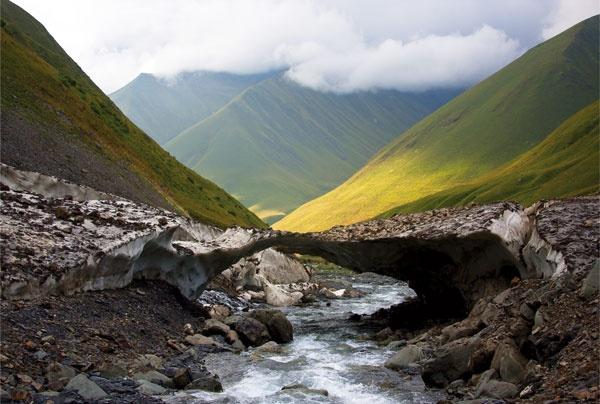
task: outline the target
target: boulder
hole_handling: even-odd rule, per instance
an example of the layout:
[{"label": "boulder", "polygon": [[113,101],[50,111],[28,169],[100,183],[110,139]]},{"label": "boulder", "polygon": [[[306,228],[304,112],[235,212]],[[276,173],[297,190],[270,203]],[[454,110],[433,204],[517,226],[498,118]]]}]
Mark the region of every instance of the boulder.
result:
[{"label": "boulder", "polygon": [[264,286],[265,299],[268,304],[279,307],[292,306],[300,303],[303,297],[304,296],[302,292],[291,292],[285,291],[282,287],[267,282]]},{"label": "boulder", "polygon": [[258,260],[257,272],[269,282],[273,284],[286,284],[308,282],[310,279],[309,275],[302,264],[292,257],[271,249],[268,249],[254,255]]},{"label": "boulder", "polygon": [[182,389],[186,387],[192,380],[192,376],[191,372],[189,368],[178,368],[175,372],[172,378],[173,383],[174,387],[178,389]]},{"label": "boulder", "polygon": [[200,334],[193,334],[195,335],[186,336],[185,338],[185,342],[189,344],[194,346],[199,345],[216,345],[215,341],[211,338]]},{"label": "boulder", "polygon": [[518,384],[526,377],[526,371],[527,361],[520,352],[515,343],[510,341],[500,343],[497,347],[490,367],[496,370],[503,381]]},{"label": "boulder", "polygon": [[53,362],[47,366],[46,371],[46,378],[47,378],[49,387],[53,390],[62,390],[69,381],[77,375],[77,371],[73,368],[67,365],[61,364],[57,362]]},{"label": "boulder", "polygon": [[231,315],[231,311],[228,307],[223,305],[216,304],[211,306],[209,310],[209,314],[211,318],[218,320],[222,320],[230,316]]},{"label": "boulder", "polygon": [[482,384],[481,384],[477,390],[477,397],[491,397],[499,399],[510,399],[516,397],[519,393],[518,387],[511,383],[502,381],[494,380],[490,380]]},{"label": "boulder", "polygon": [[277,343],[273,341],[270,341],[256,348],[256,351],[263,353],[279,353],[282,351],[282,347]]},{"label": "boulder", "polygon": [[481,344],[480,339],[476,336],[468,338],[464,338],[453,341],[435,350],[432,359],[428,360],[423,363],[423,379],[429,385],[440,387],[445,387],[449,382],[460,378],[471,371],[473,366],[472,357],[474,353]]},{"label": "boulder", "polygon": [[205,322],[201,330],[202,334],[207,336],[214,335],[221,335],[226,336],[229,331],[230,331],[230,327],[218,320],[214,319],[209,319],[205,321]]},{"label": "boulder", "polygon": [[133,378],[139,382],[143,380],[156,384],[164,385],[168,385],[171,383],[171,379],[165,375],[155,370],[148,370],[150,371],[134,373]]},{"label": "boulder", "polygon": [[225,336],[225,341],[230,344],[234,344],[237,341],[239,341],[239,337],[236,331],[233,330],[229,330],[227,334]]},{"label": "boulder", "polygon": [[141,380],[139,386],[135,389],[141,393],[148,395],[158,395],[165,394],[168,390],[163,387],[154,383],[150,382],[146,380]]},{"label": "boulder", "polygon": [[98,371],[101,376],[107,379],[113,379],[126,377],[128,374],[126,367],[120,363],[104,362],[98,367]]},{"label": "boulder", "polygon": [[391,358],[385,363],[385,367],[395,370],[406,368],[412,363],[415,363],[423,359],[423,354],[421,348],[415,345],[407,345],[398,352]]},{"label": "boulder", "polygon": [[107,396],[107,393],[103,390],[95,383],[87,378],[87,376],[83,374],[79,374],[71,379],[66,386],[64,390],[75,391],[79,395],[86,400],[98,400],[103,398]]},{"label": "boulder", "polygon": [[236,331],[244,345],[249,346],[259,346],[270,340],[271,337],[266,326],[256,319],[249,317],[240,317],[236,322],[232,324],[232,328]]},{"label": "boulder", "polygon": [[185,387],[186,390],[201,390],[213,392],[222,392],[223,388],[218,376],[214,375],[210,375],[212,376],[199,378],[194,380]]},{"label": "boulder", "polygon": [[151,354],[143,354],[138,357],[135,361],[133,367],[136,370],[144,370],[153,369],[157,370],[162,368],[163,362],[162,358],[158,357],[157,355]]},{"label": "boulder", "polygon": [[287,343],[293,341],[293,327],[291,323],[287,318],[284,313],[279,310],[256,310],[250,313],[249,316],[259,321],[266,326],[271,338],[278,343]]}]

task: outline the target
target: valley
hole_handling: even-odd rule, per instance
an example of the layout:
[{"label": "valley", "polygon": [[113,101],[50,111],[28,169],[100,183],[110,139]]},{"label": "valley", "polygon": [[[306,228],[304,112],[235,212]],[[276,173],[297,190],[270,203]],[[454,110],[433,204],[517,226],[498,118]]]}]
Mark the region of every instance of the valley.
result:
[{"label": "valley", "polygon": [[0,110],[0,401],[4,403],[293,403],[380,404],[595,403],[600,399],[600,197],[599,10],[580,1],[534,4],[469,4],[467,16],[449,11],[447,3],[414,2],[365,4],[275,1],[135,3],[42,3],[4,0],[1,4]]}]

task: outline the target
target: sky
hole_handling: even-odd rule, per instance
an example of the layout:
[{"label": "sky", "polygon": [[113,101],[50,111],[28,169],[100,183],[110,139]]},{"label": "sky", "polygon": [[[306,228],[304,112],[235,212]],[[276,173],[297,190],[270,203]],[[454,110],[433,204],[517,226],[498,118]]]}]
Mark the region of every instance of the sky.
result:
[{"label": "sky", "polygon": [[587,17],[600,13],[600,1],[594,0],[228,0],[13,0],[43,24],[58,42],[104,92],[110,93],[124,86],[142,72],[172,79],[180,72],[200,70],[219,71],[243,74],[263,72],[275,69],[286,69],[289,78],[303,85],[322,91],[346,92],[390,88],[406,91],[420,91],[436,88],[469,86],[490,75],[538,43],[559,33]]}]

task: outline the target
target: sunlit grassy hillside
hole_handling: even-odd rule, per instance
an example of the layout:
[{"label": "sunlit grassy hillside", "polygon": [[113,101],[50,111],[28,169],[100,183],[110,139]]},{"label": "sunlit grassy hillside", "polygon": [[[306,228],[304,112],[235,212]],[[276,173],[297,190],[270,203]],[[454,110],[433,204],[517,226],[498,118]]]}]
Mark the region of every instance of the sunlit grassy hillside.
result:
[{"label": "sunlit grassy hillside", "polygon": [[[370,218],[395,207],[405,205],[469,182],[506,164],[536,146],[567,119],[596,100],[599,92],[598,72],[599,19],[596,15],[532,49],[511,64],[459,96],[411,128],[383,149],[350,179],[332,191],[305,204],[275,224],[276,228],[301,231],[325,229],[337,224],[346,224]],[[544,194],[548,196],[563,196],[563,187]],[[531,197],[520,195],[523,200],[532,198],[537,194],[530,188]],[[571,153],[579,153],[583,149],[573,148]],[[511,196],[499,193],[498,198]],[[578,156],[570,156],[573,161]]]},{"label": "sunlit grassy hillside", "polygon": [[393,209],[381,215],[387,217],[397,213],[405,213],[421,211],[442,207],[462,205],[473,202],[480,203],[509,199],[527,206],[538,200],[551,198],[559,196],[563,197],[590,194],[600,191],[600,139],[599,124],[600,104],[596,101],[568,119],[539,144],[512,162],[467,184],[458,186]]}]

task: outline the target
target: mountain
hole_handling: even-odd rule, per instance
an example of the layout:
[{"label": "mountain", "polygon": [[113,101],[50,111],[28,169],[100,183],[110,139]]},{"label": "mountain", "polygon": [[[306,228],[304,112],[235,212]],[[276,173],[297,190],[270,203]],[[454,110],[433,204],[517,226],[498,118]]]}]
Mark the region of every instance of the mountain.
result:
[{"label": "mountain", "polygon": [[[599,98],[598,75],[599,16],[595,16],[535,47],[498,72],[462,94],[411,128],[383,149],[347,181],[332,191],[303,205],[275,225],[276,228],[303,231],[325,229],[337,224],[346,224],[366,219],[392,209],[470,182],[499,168],[535,147],[569,118]],[[516,198],[524,201],[534,199],[535,189],[527,189]],[[558,197],[574,191],[558,188],[548,192],[548,196]],[[593,176],[587,176],[580,190],[596,186]],[[503,198],[513,195],[499,192],[494,197]],[[588,169],[597,171],[597,161]],[[572,148],[573,152],[582,152],[580,148]],[[549,171],[547,175],[555,177],[556,173]]]},{"label": "mountain", "polygon": [[434,91],[419,93],[404,93],[389,90],[348,94],[324,93],[300,86],[280,74],[262,81],[248,88],[211,116],[188,128],[166,144],[165,148],[186,165],[221,185],[262,218],[270,223],[308,200],[340,184],[400,130],[407,128],[457,94],[457,90]]},{"label": "mountain", "polygon": [[57,43],[41,24],[23,10],[9,1],[2,1],[1,10],[1,124],[2,162],[26,170],[52,175],[141,202],[170,209],[216,225],[264,226],[263,222],[215,184],[201,177],[178,162],[124,116],[108,97],[104,95]]},{"label": "mountain", "polygon": [[469,183],[445,190],[441,192],[395,208],[384,213],[381,217],[388,217],[398,213],[415,212],[450,206],[463,205],[470,203],[485,203],[502,199],[516,200],[527,206],[539,200],[552,198],[557,195],[565,197],[595,193],[600,191],[600,172],[597,167],[600,160],[599,102],[596,101],[569,118],[540,143],[510,163]]},{"label": "mountain", "polygon": [[111,94],[110,98],[132,121],[160,144],[165,143],[185,129],[212,114],[245,89],[273,74],[238,75],[225,73],[200,71],[181,73],[170,79],[159,78],[144,72],[124,87]]}]

